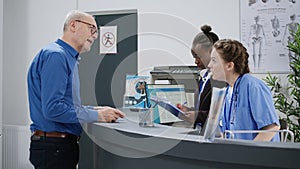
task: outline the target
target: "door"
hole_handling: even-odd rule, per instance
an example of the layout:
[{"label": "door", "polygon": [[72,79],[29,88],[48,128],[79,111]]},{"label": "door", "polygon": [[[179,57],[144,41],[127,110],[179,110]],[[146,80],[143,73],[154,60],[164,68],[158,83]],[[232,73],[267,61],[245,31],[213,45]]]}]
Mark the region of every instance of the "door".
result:
[{"label": "door", "polygon": [[[105,26],[117,26],[117,53],[113,54],[99,54],[101,37],[96,40],[93,45],[90,52],[83,54],[80,61],[79,68],[81,88],[81,97],[83,105],[93,105],[110,106],[118,108],[123,106],[123,97],[125,90],[125,82],[126,74],[137,74],[137,13],[136,9],[131,11],[122,11],[106,12],[92,13],[95,17],[98,27]],[[80,142],[80,157],[79,168],[99,168],[92,164],[94,163],[92,159],[97,158],[93,154],[93,150],[100,148],[92,142],[85,132],[83,132]]]}]

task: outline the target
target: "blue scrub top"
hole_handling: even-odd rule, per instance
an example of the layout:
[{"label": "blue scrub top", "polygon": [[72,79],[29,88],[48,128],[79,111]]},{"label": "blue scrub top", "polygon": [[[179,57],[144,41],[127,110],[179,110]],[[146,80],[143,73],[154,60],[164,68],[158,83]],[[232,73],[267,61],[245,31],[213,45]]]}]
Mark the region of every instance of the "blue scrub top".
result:
[{"label": "blue scrub top", "polygon": [[[221,129],[224,133],[225,130],[259,130],[264,127],[271,124],[275,123],[279,126],[279,119],[274,107],[273,98],[271,92],[267,85],[262,81],[254,77],[249,74],[244,74],[237,79],[234,86],[232,96],[227,92],[223,107],[222,124]],[[234,135],[236,139],[241,139],[252,140],[256,137],[257,133],[250,134],[236,134]],[[277,133],[271,141],[279,141],[279,134]]]}]

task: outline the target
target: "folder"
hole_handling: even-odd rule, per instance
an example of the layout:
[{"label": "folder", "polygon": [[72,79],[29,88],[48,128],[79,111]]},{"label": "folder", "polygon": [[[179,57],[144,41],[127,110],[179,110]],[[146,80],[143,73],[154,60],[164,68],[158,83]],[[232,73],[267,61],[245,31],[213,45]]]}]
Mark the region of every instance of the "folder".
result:
[{"label": "folder", "polygon": [[156,103],[153,106],[153,107],[157,105],[161,106],[163,108],[171,113],[177,117],[181,117],[178,115],[185,115],[185,113],[170,102],[167,100],[157,97],[152,96],[151,95],[150,100]]}]

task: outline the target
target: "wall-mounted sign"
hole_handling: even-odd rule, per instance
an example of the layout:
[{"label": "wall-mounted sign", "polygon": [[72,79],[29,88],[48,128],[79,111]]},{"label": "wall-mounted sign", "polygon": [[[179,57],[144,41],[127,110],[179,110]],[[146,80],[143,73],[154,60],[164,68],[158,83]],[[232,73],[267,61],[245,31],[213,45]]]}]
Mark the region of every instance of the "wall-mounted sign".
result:
[{"label": "wall-mounted sign", "polygon": [[100,27],[100,34],[99,38],[100,42],[100,54],[106,54],[108,53],[113,54],[117,53],[117,26],[102,26],[104,27]]}]

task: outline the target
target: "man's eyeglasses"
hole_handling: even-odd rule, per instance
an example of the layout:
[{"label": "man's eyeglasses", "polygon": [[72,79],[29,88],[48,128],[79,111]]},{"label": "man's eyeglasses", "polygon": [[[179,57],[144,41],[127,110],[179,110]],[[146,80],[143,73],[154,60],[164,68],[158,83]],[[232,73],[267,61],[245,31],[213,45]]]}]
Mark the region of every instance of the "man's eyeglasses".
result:
[{"label": "man's eyeglasses", "polygon": [[88,24],[91,31],[91,34],[94,35],[96,33],[98,33],[98,30],[95,25],[89,23],[79,20],[75,20],[75,21],[86,24],[87,26]]}]

